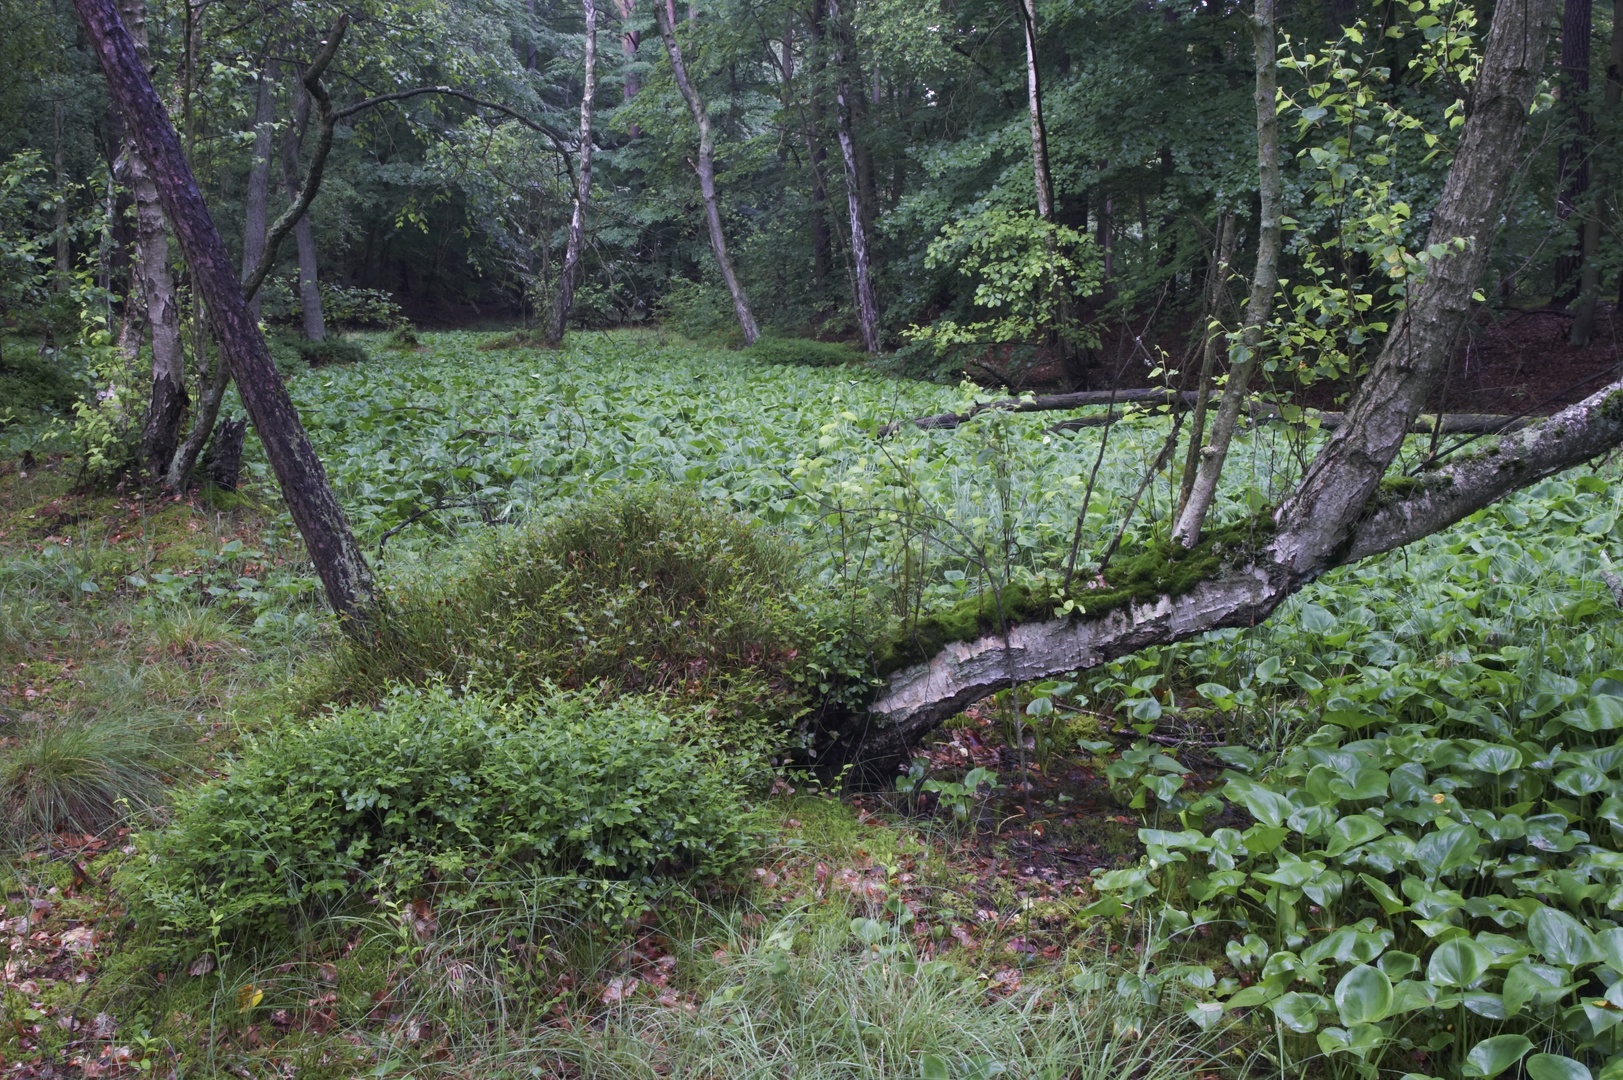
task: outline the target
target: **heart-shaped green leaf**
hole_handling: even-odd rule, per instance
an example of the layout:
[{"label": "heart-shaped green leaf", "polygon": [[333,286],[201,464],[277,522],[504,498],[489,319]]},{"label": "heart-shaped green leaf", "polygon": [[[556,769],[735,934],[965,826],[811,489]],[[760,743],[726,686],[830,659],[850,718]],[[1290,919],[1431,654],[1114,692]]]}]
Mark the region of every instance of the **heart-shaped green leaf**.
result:
[{"label": "heart-shaped green leaf", "polygon": [[1443,943],[1432,953],[1427,970],[1427,978],[1435,985],[1461,988],[1470,986],[1479,980],[1492,962],[1492,956],[1486,948],[1467,937],[1455,937]]},{"label": "heart-shaped green leaf", "polygon": [[1417,843],[1415,853],[1416,861],[1428,877],[1434,877],[1470,863],[1474,858],[1480,842],[1480,836],[1473,826],[1466,824],[1456,824],[1428,834]]},{"label": "heart-shaped green leaf", "polygon": [[1529,1058],[1526,1065],[1526,1071],[1531,1080],[1592,1080],[1592,1075],[1589,1069],[1579,1062],[1564,1056],[1545,1053],[1539,1053]]},{"label": "heart-shaped green leaf", "polygon": [[1359,814],[1341,818],[1330,828],[1330,838],[1326,851],[1329,856],[1339,855],[1352,848],[1384,835],[1386,830],[1382,823],[1367,815]]},{"label": "heart-shaped green leaf", "polygon": [[1312,1032],[1317,1028],[1317,1013],[1323,999],[1316,995],[1305,995],[1294,991],[1284,995],[1273,1003],[1273,1010],[1277,1019],[1290,1030],[1300,1034]]},{"label": "heart-shaped green leaf", "polygon": [[1523,760],[1521,752],[1515,747],[1499,745],[1489,745],[1477,749],[1469,755],[1468,762],[1474,768],[1497,776],[1519,767]]},{"label": "heart-shaped green leaf", "polygon": [[1393,988],[1387,976],[1375,967],[1360,965],[1347,972],[1338,982],[1334,996],[1340,1019],[1344,1025],[1379,1022],[1388,1015],[1392,1004]]},{"label": "heart-shaped green leaf", "polygon": [[1553,963],[1571,966],[1597,962],[1602,959],[1593,935],[1572,916],[1548,907],[1540,906],[1528,920],[1528,937],[1531,944]]},{"label": "heart-shaped green leaf", "polygon": [[1532,1042],[1520,1033],[1497,1036],[1478,1042],[1468,1054],[1462,1071],[1464,1076],[1490,1078],[1495,1077],[1517,1062],[1532,1049]]}]

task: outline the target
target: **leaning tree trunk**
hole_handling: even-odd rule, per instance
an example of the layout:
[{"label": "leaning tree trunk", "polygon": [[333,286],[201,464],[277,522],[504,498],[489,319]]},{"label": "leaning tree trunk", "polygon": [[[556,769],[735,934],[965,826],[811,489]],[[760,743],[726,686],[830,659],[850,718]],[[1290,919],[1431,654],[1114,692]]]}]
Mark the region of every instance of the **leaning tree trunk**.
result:
[{"label": "leaning tree trunk", "polygon": [[1553,417],[1501,438],[1475,455],[1431,469],[1413,488],[1374,501],[1379,483],[1448,362],[1484,270],[1542,66],[1551,0],[1503,0],[1495,11],[1474,93],[1474,104],[1431,225],[1427,246],[1443,245],[1448,253],[1431,262],[1349,410],[1346,423],[1331,436],[1297,487],[1249,542],[1239,539],[1212,574],[1186,590],[1072,618],[1016,625],[1005,634],[949,645],[931,661],[890,675],[867,710],[833,726],[819,761],[859,761],[871,775],[882,775],[906,759],[913,744],[942,720],[1001,687],[1091,667],[1137,650],[1264,618],[1288,596],[1335,566],[1394,549],[1447,527],[1502,496],[1623,444],[1623,380]]},{"label": "leaning tree trunk", "polygon": [[595,90],[596,41],[597,37],[595,0],[582,0],[586,26],[583,94],[581,103],[579,128],[580,158],[574,201],[565,254],[547,338],[553,344],[561,341],[573,301],[575,284],[583,241],[584,217],[590,195],[593,142],[592,127]]},{"label": "leaning tree trunk", "polygon": [[[184,345],[174,278],[169,266],[169,243],[163,212],[153,180],[126,121],[122,155],[127,169],[126,181],[133,194],[137,218],[134,273],[152,353],[151,370],[152,390],[141,438],[141,459],[152,477],[161,481],[176,449],[188,403],[185,381]],[[143,70],[150,71],[144,0],[121,0],[121,18],[132,39]]]},{"label": "leaning tree trunk", "polygon": [[371,574],[347,521],[249,311],[223,241],[210,216],[170,120],[110,0],[75,0],[75,9],[97,53],[111,96],[128,122],[207,309],[223,364],[228,364],[279,484],[291,515],[304,540],[329,601],[347,632],[360,637],[370,624],[375,602]]},{"label": "leaning tree trunk", "polygon": [[655,0],[654,7],[657,25],[667,51],[678,87],[694,118],[700,134],[697,163],[693,166],[699,179],[711,245],[732,300],[746,344],[752,346],[760,334],[743,286],[737,278],[727,251],[714,181],[713,137],[708,112],[688,75],[673,27],[673,15],[669,5]]},{"label": "leaning tree trunk", "polygon": [[866,352],[877,354],[880,348],[878,308],[872,283],[871,262],[868,244],[867,216],[864,212],[858,159],[853,130],[854,101],[845,48],[849,28],[842,24],[837,0],[828,0],[828,13],[832,23],[831,31],[835,45],[831,59],[837,71],[836,95],[837,136],[841,147],[848,199],[848,208],[851,227],[850,244],[855,280],[855,299],[859,328]]},{"label": "leaning tree trunk", "polygon": [[1260,201],[1258,252],[1237,359],[1231,366],[1223,399],[1213,420],[1210,443],[1200,450],[1200,464],[1190,495],[1174,529],[1174,539],[1185,547],[1193,547],[1199,538],[1204,521],[1215,498],[1230,443],[1237,428],[1241,407],[1257,365],[1257,354],[1278,283],[1278,266],[1282,240],[1282,187],[1277,117],[1277,72],[1273,0],[1257,0],[1252,20],[1255,72],[1254,98],[1257,128]]},{"label": "leaning tree trunk", "polygon": [[[255,136],[245,203],[245,223],[241,275],[245,278],[260,261],[265,250],[275,102],[275,83],[278,66],[274,60],[267,60],[258,78],[254,124]],[[256,323],[260,320],[261,297],[257,293],[246,300],[249,316]]]},{"label": "leaning tree trunk", "polygon": [[[299,216],[293,227],[298,265],[299,296],[305,338],[314,341],[325,341],[326,335],[318,278],[316,249],[309,215],[307,211]],[[282,142],[280,163],[284,189],[290,204],[298,199],[300,190],[298,160],[300,147],[308,124],[311,106],[310,97],[299,78],[293,80],[294,118]]]}]

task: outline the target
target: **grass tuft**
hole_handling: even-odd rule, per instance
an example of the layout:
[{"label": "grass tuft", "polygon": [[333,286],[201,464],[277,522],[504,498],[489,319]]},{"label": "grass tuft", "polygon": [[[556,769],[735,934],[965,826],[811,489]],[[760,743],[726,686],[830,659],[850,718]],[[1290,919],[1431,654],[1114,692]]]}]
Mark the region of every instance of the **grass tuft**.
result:
[{"label": "grass tuft", "polygon": [[94,834],[154,807],[162,796],[167,767],[174,762],[169,734],[148,720],[127,716],[104,716],[89,720],[66,718],[14,721],[0,727],[0,832],[8,843],[23,843],[33,836],[69,829]]}]

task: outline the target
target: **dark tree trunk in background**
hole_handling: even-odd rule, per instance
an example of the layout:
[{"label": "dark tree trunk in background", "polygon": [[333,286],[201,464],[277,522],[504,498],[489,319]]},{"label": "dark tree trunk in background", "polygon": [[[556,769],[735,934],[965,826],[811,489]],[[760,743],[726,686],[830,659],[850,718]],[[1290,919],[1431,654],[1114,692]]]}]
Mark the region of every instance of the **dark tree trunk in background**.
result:
[{"label": "dark tree trunk in background", "polygon": [[592,123],[595,92],[596,45],[597,37],[595,0],[582,0],[586,31],[585,42],[583,91],[580,112],[579,141],[579,162],[573,206],[564,262],[560,271],[558,289],[550,322],[548,340],[554,343],[561,341],[572,305],[583,241],[584,215],[590,198],[593,145]]},{"label": "dark tree trunk in background", "polygon": [[[1597,168],[1596,199],[1585,218],[1582,235],[1582,267],[1578,302],[1569,341],[1575,346],[1587,346],[1593,338],[1600,286],[1600,261],[1599,256],[1602,214],[1612,205],[1615,179],[1607,168]],[[1623,18],[1614,17],[1611,37],[1604,95],[1604,117],[1615,123],[1618,106],[1623,99]]]},{"label": "dark tree trunk in background", "polygon": [[[54,243],[55,287],[59,292],[68,290],[72,270],[68,207],[66,199],[57,199],[55,213],[55,239]],[[53,158],[55,182],[59,191],[65,191],[67,182],[65,164],[66,128],[66,106],[63,98],[57,97],[54,103],[54,149]]]},{"label": "dark tree trunk in background", "polygon": [[842,22],[837,0],[828,0],[828,13],[833,22],[831,30],[835,44],[832,59],[836,69],[837,136],[841,147],[846,183],[851,231],[851,250],[855,280],[855,304],[859,327],[865,350],[872,354],[880,352],[879,315],[873,286],[868,237],[868,215],[864,212],[861,173],[853,132],[854,118],[853,88],[846,53],[847,28]]},{"label": "dark tree trunk in background", "polygon": [[[1558,217],[1565,224],[1580,208],[1588,192],[1592,126],[1587,106],[1592,28],[1592,0],[1565,0],[1562,20],[1560,90],[1565,110],[1572,126],[1572,138],[1560,147],[1558,155]],[[1564,250],[1556,259],[1554,271],[1556,299],[1563,302],[1572,299],[1574,281],[1582,261],[1581,255]],[[1564,248],[1571,238],[1563,235],[1561,242]]]},{"label": "dark tree trunk in background", "polygon": [[[260,261],[264,253],[268,214],[268,201],[274,128],[276,61],[266,61],[257,81],[253,152],[246,194],[245,221],[241,277],[246,277]],[[260,319],[261,301],[257,293],[247,300],[249,316],[256,324]]]},{"label": "dark tree trunk in background", "polygon": [[699,180],[711,245],[734,306],[746,345],[752,345],[760,334],[744,289],[737,278],[727,251],[714,180],[713,136],[708,111],[689,78],[674,30],[674,12],[670,4],[655,0],[656,21],[670,60],[677,85],[695,120],[700,136],[697,162],[693,166]]},{"label": "dark tree trunk in background", "polygon": [[1258,246],[1256,262],[1241,335],[1241,356],[1231,367],[1223,398],[1212,422],[1210,443],[1201,449],[1197,476],[1172,535],[1187,548],[1197,544],[1207,514],[1214,500],[1230,443],[1237,428],[1242,405],[1258,363],[1258,355],[1278,284],[1279,260],[1282,243],[1282,186],[1276,103],[1277,79],[1274,0],[1257,0],[1252,18],[1255,76],[1254,102],[1257,128],[1259,184]]},{"label": "dark tree trunk in background", "polygon": [[195,288],[204,300],[224,364],[229,364],[292,517],[301,533],[331,605],[349,634],[362,636],[371,621],[375,602],[370,572],[261,336],[249,313],[227,249],[210,216],[169,118],[110,0],[75,0],[75,9],[97,53],[112,98],[126,118],[191,271]]},{"label": "dark tree trunk in background", "polygon": [[[325,341],[326,335],[317,268],[317,254],[309,214],[307,210],[297,220],[293,228],[298,264],[298,283],[304,336],[311,341]],[[290,203],[298,198],[301,185],[299,181],[299,152],[308,124],[311,107],[310,96],[297,76],[293,79],[294,119],[282,141],[280,162],[283,186]]]}]

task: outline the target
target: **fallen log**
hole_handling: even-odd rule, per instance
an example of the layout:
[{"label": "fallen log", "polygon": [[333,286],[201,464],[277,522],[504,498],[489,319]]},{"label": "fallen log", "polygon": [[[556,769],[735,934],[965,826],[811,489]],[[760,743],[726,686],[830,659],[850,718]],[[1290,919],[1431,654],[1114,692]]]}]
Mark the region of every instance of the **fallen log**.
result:
[{"label": "fallen log", "polygon": [[[1408,428],[1409,434],[1502,434],[1521,430],[1531,422],[1531,418],[1511,415],[1461,413],[1463,414],[1421,415]],[[1055,432],[1107,426],[1123,418],[1124,414],[1112,412],[1103,415],[1074,418],[1051,425],[1047,430]],[[1333,431],[1344,425],[1346,413],[1338,412],[1311,412],[1307,414],[1322,430]],[[1255,419],[1281,419],[1277,410],[1254,408],[1251,413]]]},{"label": "fallen log", "polygon": [[[908,422],[923,430],[951,430],[987,411],[1022,413],[1062,411],[1094,406],[1136,403],[1149,405],[1177,403],[1194,404],[1196,393],[1152,388],[1140,388],[1112,391],[1086,391],[1021,398],[995,399],[976,403],[966,412],[937,414],[887,423],[878,430],[879,438],[889,437]],[[1412,434],[1499,434],[1519,430],[1529,422],[1525,417],[1491,414],[1460,413],[1456,414],[1425,414],[1416,418],[1409,429]],[[1074,418],[1052,425],[1050,431],[1076,430],[1110,425],[1125,414],[1109,412],[1102,416]],[[1345,423],[1345,412],[1308,412],[1321,429],[1334,431]],[[1248,407],[1253,419],[1280,418],[1279,410],[1274,404],[1255,400]]]}]

